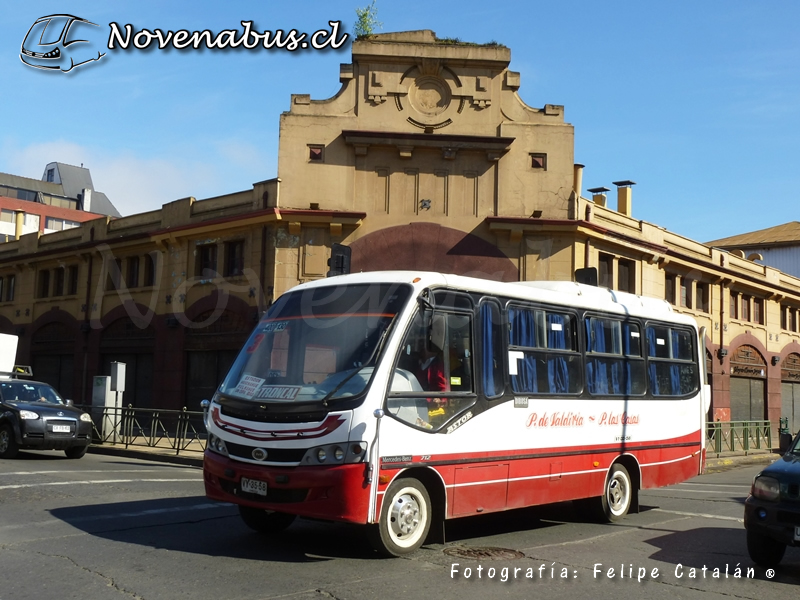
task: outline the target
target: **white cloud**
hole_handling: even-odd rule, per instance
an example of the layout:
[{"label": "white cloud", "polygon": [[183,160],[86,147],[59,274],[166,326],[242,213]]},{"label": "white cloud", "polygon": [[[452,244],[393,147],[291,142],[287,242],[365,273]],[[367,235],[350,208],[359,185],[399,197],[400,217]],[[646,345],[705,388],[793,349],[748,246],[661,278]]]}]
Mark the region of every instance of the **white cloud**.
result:
[{"label": "white cloud", "polygon": [[182,156],[175,152],[176,158],[142,157],[130,152],[115,152],[82,145],[62,140],[28,145],[21,148],[7,139],[0,150],[0,171],[37,179],[41,178],[46,164],[55,161],[85,167],[90,170],[95,189],[106,194],[123,216],[159,209],[164,204],[189,196],[200,199],[246,189],[254,182],[273,176],[262,172],[266,160],[254,145],[233,140],[219,142],[206,148],[206,155],[202,157]]}]

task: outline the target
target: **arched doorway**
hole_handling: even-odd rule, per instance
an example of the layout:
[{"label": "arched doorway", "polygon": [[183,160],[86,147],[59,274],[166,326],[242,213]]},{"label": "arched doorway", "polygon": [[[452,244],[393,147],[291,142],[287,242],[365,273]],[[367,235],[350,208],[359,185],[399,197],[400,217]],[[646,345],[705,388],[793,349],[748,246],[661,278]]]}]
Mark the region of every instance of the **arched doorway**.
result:
[{"label": "arched doorway", "polygon": [[187,363],[185,405],[188,410],[200,410],[200,404],[203,399],[210,399],[227,373],[256,323],[237,312],[226,310],[211,309],[197,315],[185,332],[186,365]]},{"label": "arched doorway", "polygon": [[789,430],[793,433],[800,431],[800,355],[796,353],[790,353],[783,359],[781,367],[781,417],[786,419]]},{"label": "arched doorway", "polygon": [[730,390],[731,413],[730,421],[758,421],[767,419],[765,400],[766,396],[766,363],[762,355],[755,347],[748,345],[741,345],[733,354],[730,361],[731,367]]},{"label": "arched doorway", "polygon": [[500,281],[519,281],[519,270],[509,258],[494,245],[473,234],[431,223],[413,223],[408,225],[391,227],[373,232],[351,243],[351,272],[387,270],[419,270],[466,275]]},{"label": "arched doorway", "polygon": [[122,398],[123,406],[131,405],[137,408],[149,408],[153,406],[153,381],[155,329],[149,324],[143,328],[138,326],[131,318],[126,316],[114,321],[104,328],[100,342],[101,362],[101,375],[109,375],[111,362],[120,362],[126,364],[125,390]]},{"label": "arched doorway", "polygon": [[52,385],[56,389],[66,398],[75,399],[74,380],[75,328],[60,322],[52,322],[42,326],[33,333],[31,340],[31,364],[34,378]]}]

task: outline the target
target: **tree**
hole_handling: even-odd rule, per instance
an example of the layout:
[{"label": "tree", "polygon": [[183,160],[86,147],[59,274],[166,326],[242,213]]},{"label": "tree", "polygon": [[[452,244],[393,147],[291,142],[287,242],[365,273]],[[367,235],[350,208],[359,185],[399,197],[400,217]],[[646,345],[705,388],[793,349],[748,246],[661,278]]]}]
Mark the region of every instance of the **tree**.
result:
[{"label": "tree", "polygon": [[371,4],[363,8],[355,8],[357,18],[354,29],[354,34],[357,39],[366,37],[372,35],[377,28],[382,28],[383,23],[377,20],[377,13],[376,0],[373,0]]}]

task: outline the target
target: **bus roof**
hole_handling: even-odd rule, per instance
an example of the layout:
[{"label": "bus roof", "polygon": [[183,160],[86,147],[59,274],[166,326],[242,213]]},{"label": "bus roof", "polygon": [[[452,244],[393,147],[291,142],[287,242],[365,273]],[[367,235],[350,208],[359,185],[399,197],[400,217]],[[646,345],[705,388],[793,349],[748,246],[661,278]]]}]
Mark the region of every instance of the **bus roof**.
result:
[{"label": "bus roof", "polygon": [[423,271],[373,271],[332,277],[302,284],[295,289],[383,282],[390,283],[409,283],[419,292],[426,288],[448,288],[522,300],[526,300],[647,318],[663,319],[696,326],[696,322],[692,317],[674,312],[668,301],[567,281],[540,281],[504,282],[474,277]]}]

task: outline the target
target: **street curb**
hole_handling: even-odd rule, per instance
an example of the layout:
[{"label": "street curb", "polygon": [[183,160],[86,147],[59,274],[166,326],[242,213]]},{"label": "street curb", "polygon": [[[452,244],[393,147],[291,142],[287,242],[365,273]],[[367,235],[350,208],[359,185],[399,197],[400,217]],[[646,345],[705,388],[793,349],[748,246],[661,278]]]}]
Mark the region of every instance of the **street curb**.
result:
[{"label": "street curb", "polygon": [[721,457],[707,458],[704,473],[716,473],[726,471],[736,467],[754,465],[768,465],[780,458],[780,454],[772,452],[762,452],[746,455],[734,455]]},{"label": "street curb", "polygon": [[125,448],[117,446],[111,446],[91,444],[88,449],[88,453],[110,456],[122,456],[122,457],[189,466],[199,467],[203,467],[203,460],[202,456],[196,457],[166,453],[147,451],[129,447]]}]

